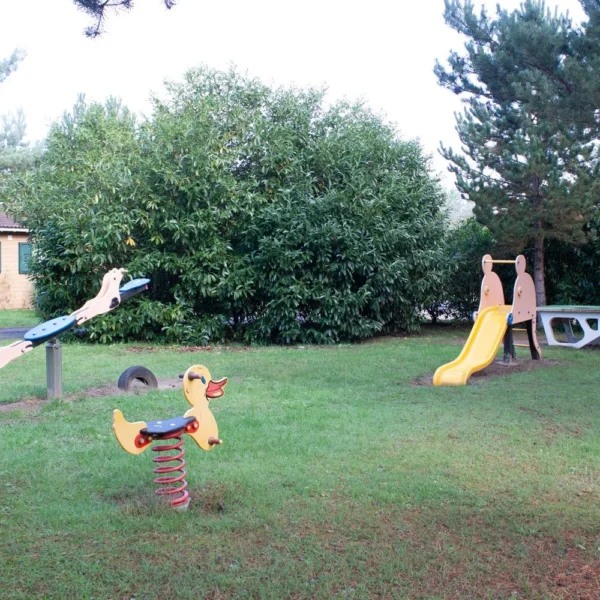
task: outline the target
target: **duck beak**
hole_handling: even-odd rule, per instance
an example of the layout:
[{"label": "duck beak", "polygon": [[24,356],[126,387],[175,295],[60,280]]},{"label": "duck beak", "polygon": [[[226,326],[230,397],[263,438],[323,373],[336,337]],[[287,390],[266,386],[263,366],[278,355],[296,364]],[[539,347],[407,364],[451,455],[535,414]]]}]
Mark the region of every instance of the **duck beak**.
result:
[{"label": "duck beak", "polygon": [[224,392],[223,388],[228,382],[227,377],[217,381],[210,381],[206,390],[206,398],[217,398],[223,396]]}]

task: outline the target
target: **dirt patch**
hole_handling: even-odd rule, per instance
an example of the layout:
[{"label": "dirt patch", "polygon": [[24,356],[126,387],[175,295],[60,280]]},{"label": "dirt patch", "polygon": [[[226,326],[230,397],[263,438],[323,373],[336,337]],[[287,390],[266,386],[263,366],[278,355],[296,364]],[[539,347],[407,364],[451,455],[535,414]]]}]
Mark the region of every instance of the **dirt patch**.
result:
[{"label": "dirt patch", "polygon": [[[472,374],[469,383],[474,384],[482,383],[492,378],[504,376],[519,372],[527,372],[543,368],[548,368],[558,366],[562,364],[560,361],[546,359],[542,359],[536,360],[523,360],[513,361],[509,366],[500,360],[494,362],[484,369],[476,372]],[[417,386],[433,386],[433,374],[427,374],[412,381],[412,385]]]},{"label": "dirt patch", "polygon": [[[108,384],[65,395],[61,400],[67,402],[84,398],[97,398],[137,394],[145,394],[155,388],[150,388],[140,383],[134,383],[130,391],[126,392],[118,388],[116,384]],[[28,398],[17,402],[0,404],[0,414],[15,411],[31,412],[43,408],[49,401],[44,398]],[[168,379],[158,379],[158,391],[167,391],[181,388],[181,381],[178,377]]]},{"label": "dirt patch", "polygon": [[211,353],[228,352],[243,352],[250,351],[251,347],[237,346],[128,346],[125,351],[128,353],[141,354],[169,351],[181,353],[196,353],[207,352]]},{"label": "dirt patch", "polygon": [[[371,593],[359,597],[368,599],[401,598],[408,600],[423,600],[434,597],[446,600],[506,600],[515,598],[558,600],[600,600],[600,561],[597,550],[600,540],[597,532],[582,530],[545,531],[543,521],[524,519],[516,515],[500,515],[492,508],[485,511],[475,511],[460,507],[405,510],[387,509],[374,506],[370,510],[336,494],[326,501],[331,506],[326,518],[318,521],[280,522],[279,527],[287,532],[290,539],[301,539],[305,548],[313,544],[318,547],[323,570],[336,573],[343,586],[358,584],[369,576],[373,582],[380,582],[385,591],[372,584]],[[362,567],[349,569],[346,558],[364,550],[365,546],[369,547],[368,557]],[[390,557],[396,548],[401,550],[401,568],[390,569]],[[256,544],[246,552],[252,553],[260,545]],[[522,532],[534,529],[537,533],[529,535]],[[287,552],[283,544],[280,551]]]},{"label": "dirt patch", "polygon": [[[207,483],[202,486],[196,486],[188,488],[192,501],[188,509],[190,514],[194,513],[213,516],[220,516],[226,511],[229,504],[235,504],[235,486],[228,486],[216,483]],[[169,512],[173,510],[166,498],[155,494],[156,486],[149,481],[140,493],[119,494],[108,496],[105,499],[119,506],[124,514],[137,515],[144,515],[157,512]]]},{"label": "dirt patch", "polygon": [[[143,394],[154,389],[146,386],[137,381],[132,383],[130,390],[126,392],[118,388],[116,384],[109,384],[89,389],[79,392],[67,395],[63,398],[67,401],[77,399],[84,397],[98,398],[110,396],[116,396],[136,394]],[[169,379],[158,379],[158,390],[161,391],[177,389],[181,387],[181,380],[178,378],[173,378]]]},{"label": "dirt patch", "polygon": [[47,403],[47,401],[39,398],[28,398],[17,402],[11,403],[6,403],[0,404],[0,414],[7,413],[15,411],[32,412],[38,410],[43,407],[43,405]]},{"label": "dirt patch", "polygon": [[[436,590],[444,590],[443,597],[449,600],[468,598],[544,598],[555,600],[600,600],[600,561],[593,551],[598,545],[598,535],[576,531],[564,531],[557,537],[540,534],[534,537],[505,534],[508,526],[502,523],[492,528],[476,515],[457,522],[434,521],[430,524],[424,523],[422,515],[413,520],[408,516],[405,530],[399,534],[415,557],[428,556],[427,576],[413,581],[414,590],[420,588],[413,598],[426,598]],[[479,567],[470,572],[458,558],[461,555],[470,555],[473,564]]]},{"label": "dirt patch", "polygon": [[551,578],[556,587],[556,593],[562,598],[576,598],[580,600],[598,600],[600,597],[600,566],[597,562],[589,564],[581,548],[568,548],[563,559],[562,559],[554,570],[559,572]]}]

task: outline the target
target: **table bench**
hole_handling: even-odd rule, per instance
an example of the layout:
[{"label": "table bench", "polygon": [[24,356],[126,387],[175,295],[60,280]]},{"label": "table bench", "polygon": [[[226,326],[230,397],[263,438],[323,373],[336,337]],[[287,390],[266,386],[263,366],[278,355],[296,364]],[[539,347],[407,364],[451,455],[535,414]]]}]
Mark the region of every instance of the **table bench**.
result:
[{"label": "table bench", "polygon": [[[600,306],[579,306],[551,305],[536,308],[543,326],[548,345],[565,346],[579,349],[587,345],[600,345],[600,329],[599,325],[600,313]],[[560,342],[556,340],[552,327],[552,321],[559,321],[564,325],[567,338],[567,342]],[[583,338],[577,339],[574,334],[571,323],[572,320],[576,320],[583,332]]]}]

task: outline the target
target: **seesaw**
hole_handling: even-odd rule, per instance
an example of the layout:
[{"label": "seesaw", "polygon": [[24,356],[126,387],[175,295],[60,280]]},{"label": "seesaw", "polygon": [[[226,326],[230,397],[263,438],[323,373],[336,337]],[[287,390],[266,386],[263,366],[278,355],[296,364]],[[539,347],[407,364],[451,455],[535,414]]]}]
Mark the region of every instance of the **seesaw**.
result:
[{"label": "seesaw", "polygon": [[58,340],[58,336],[70,329],[79,326],[94,317],[108,312],[119,306],[123,301],[148,289],[149,279],[136,279],[126,283],[123,287],[119,287],[126,269],[115,268],[104,275],[101,288],[97,296],[87,302],[80,308],[69,315],[51,319],[38,325],[26,333],[23,339],[0,349],[0,369],[17,358],[46,342],[47,394],[49,399],[62,397],[62,347]]}]

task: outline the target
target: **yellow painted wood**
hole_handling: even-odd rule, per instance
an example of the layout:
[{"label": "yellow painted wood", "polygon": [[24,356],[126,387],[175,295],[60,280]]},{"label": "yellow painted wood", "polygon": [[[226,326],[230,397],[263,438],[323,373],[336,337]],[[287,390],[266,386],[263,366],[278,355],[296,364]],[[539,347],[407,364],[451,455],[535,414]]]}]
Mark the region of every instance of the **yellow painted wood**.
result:
[{"label": "yellow painted wood", "polygon": [[488,260],[484,261],[487,263],[498,264],[515,264],[516,261],[514,260],[499,260],[493,259],[495,260]]},{"label": "yellow painted wood", "polygon": [[[185,413],[185,417],[194,416],[199,424],[198,430],[190,434],[199,447],[207,451],[213,450],[214,445],[209,443],[210,438],[218,439],[218,426],[209,406],[210,398],[216,398],[223,395],[223,389],[227,383],[226,377],[217,381],[212,380],[209,370],[204,365],[193,365],[184,373],[183,384],[184,396],[192,408]],[[193,373],[197,377],[193,379],[188,376]]]},{"label": "yellow painted wood", "polygon": [[152,445],[150,444],[140,448],[135,445],[135,440],[141,429],[147,428],[147,423],[142,421],[131,423],[126,421],[121,411],[117,409],[113,411],[113,430],[119,443],[124,450],[132,454],[136,455],[141,453]]},{"label": "yellow painted wood", "polygon": [[208,407],[208,402],[205,407],[195,406],[189,409],[184,415],[184,417],[194,416],[197,420],[199,425],[198,431],[188,433],[202,450],[209,451],[213,449],[214,445],[209,443],[210,438],[218,439],[218,426],[215,417]]},{"label": "yellow painted wood", "polygon": [[[207,368],[202,365],[194,365],[185,372],[183,382],[183,389],[185,398],[192,407],[185,413],[183,417],[194,417],[198,422],[199,428],[194,432],[187,432],[202,450],[209,451],[221,443],[218,437],[218,427],[214,416],[209,407],[210,398],[217,398],[223,395],[223,390],[227,382],[226,378],[213,381]],[[141,430],[147,427],[147,422],[128,423],[124,418],[120,410],[115,410],[113,414],[113,429],[119,443],[124,450],[132,454],[140,454],[150,445],[139,448],[134,443]],[[188,378],[190,374],[194,375],[193,379]]]}]

